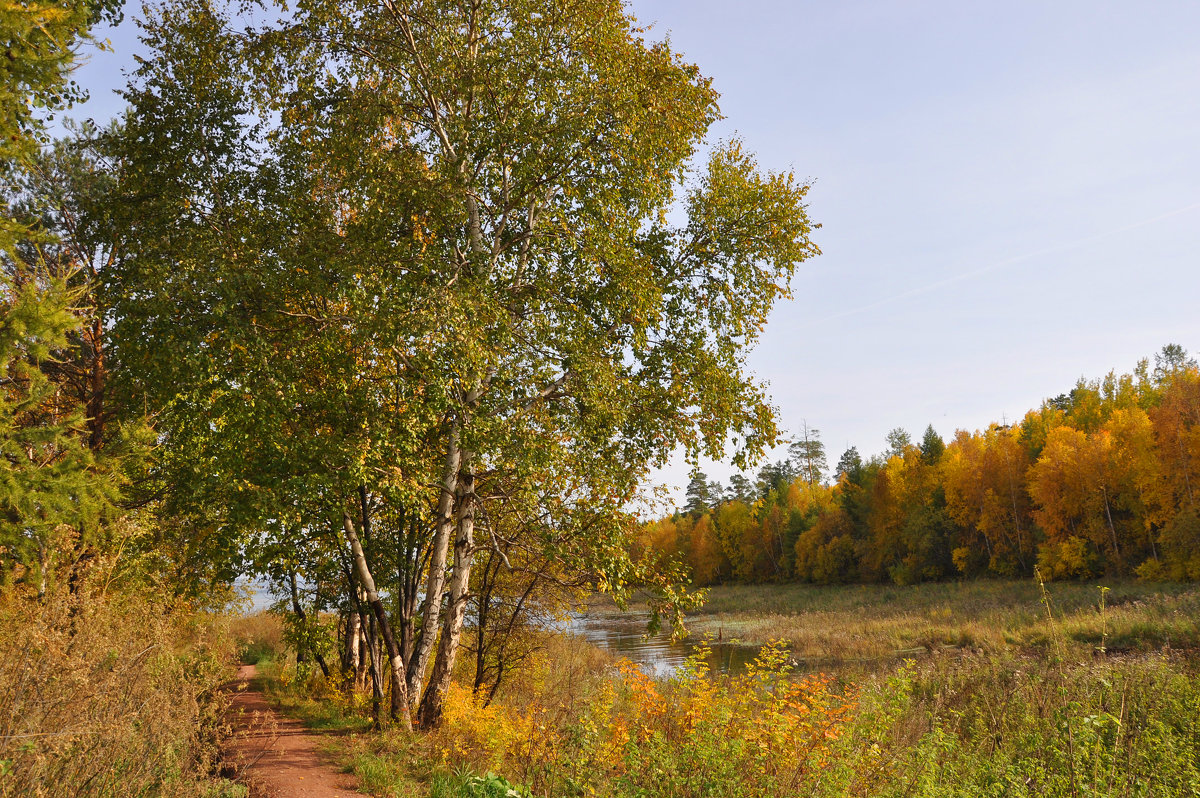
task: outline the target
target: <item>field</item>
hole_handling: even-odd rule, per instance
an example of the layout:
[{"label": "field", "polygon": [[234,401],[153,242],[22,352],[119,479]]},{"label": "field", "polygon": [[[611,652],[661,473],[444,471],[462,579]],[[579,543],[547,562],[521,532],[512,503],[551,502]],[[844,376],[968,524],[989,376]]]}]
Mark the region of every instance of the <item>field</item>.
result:
[{"label": "field", "polygon": [[[465,688],[451,692],[444,727],[432,733],[365,732],[337,737],[334,753],[375,795],[490,796],[514,789],[517,795],[710,796],[1193,795],[1200,789],[1200,685],[1196,655],[1198,594],[1194,585],[1048,584],[1045,596],[1037,583],[978,582],[910,587],[725,587],[712,591],[708,605],[691,617],[692,632],[757,644],[780,638],[784,645],[768,647],[749,673],[730,677],[706,674],[699,663],[669,680],[651,680],[582,642],[546,635],[541,656],[511,681],[493,705],[481,708]],[[285,665],[276,684],[278,700],[323,726],[355,727],[362,712],[327,692],[314,700]],[[789,676],[792,658],[825,675]]]},{"label": "field", "polygon": [[1030,580],[941,583],[910,586],[811,586],[807,585],[723,586],[711,589],[706,604],[689,618],[688,629],[696,637],[710,636],[757,645],[783,639],[797,659],[833,667],[945,649],[961,649],[979,653],[1012,650],[1025,653],[1044,652],[1055,637],[1077,653],[1103,646],[1111,653],[1200,647],[1200,586],[1133,582],[1079,583],[1049,583],[1044,590],[1036,581]]}]

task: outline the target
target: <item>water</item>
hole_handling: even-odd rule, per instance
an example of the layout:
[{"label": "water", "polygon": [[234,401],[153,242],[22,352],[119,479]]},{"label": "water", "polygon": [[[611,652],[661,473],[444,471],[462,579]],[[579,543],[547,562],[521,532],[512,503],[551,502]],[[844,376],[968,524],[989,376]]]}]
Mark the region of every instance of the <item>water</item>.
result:
[{"label": "water", "polygon": [[242,609],[243,614],[250,614],[265,611],[278,599],[270,593],[269,586],[262,580],[246,577],[239,577],[235,582],[235,588],[242,592],[248,601]]},{"label": "water", "polygon": [[[673,675],[695,651],[699,641],[693,640],[673,641],[668,633],[662,632],[652,636],[646,634],[646,617],[637,615],[576,614],[565,624],[564,631],[578,635],[604,650],[633,662],[649,675],[664,678]],[[758,653],[759,648],[709,640],[710,652],[706,659],[712,672],[739,674]]]},{"label": "water", "polygon": [[[696,650],[699,640],[674,641],[666,631],[650,636],[646,634],[647,619],[644,614],[583,613],[574,615],[559,628],[566,632],[577,635],[606,651],[635,663],[647,674],[661,678],[671,677]],[[741,673],[759,652],[756,647],[709,640],[710,652],[706,659],[710,670],[715,673]],[[251,613],[268,609],[276,600],[264,582],[244,578],[236,584],[247,593],[249,601],[245,612]]]}]

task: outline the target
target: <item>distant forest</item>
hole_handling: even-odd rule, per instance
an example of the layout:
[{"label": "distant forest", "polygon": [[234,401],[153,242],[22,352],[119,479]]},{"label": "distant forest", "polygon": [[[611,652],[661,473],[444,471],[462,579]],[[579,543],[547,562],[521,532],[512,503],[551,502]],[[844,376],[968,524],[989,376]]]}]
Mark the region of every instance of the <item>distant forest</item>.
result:
[{"label": "distant forest", "polygon": [[1102,576],[1135,576],[1152,580],[1200,580],[1200,368],[1182,347],[1171,343],[1150,361],[1142,359],[1132,373],[1091,382],[1081,379],[1072,391],[1047,400],[1015,424],[997,424],[972,433],[961,430],[947,443],[929,426],[918,442],[901,428],[888,433],[888,452],[864,459],[854,446],[842,454],[831,473],[818,431],[805,427],[792,445],[788,460],[764,465],[754,479],[736,474],[725,487],[697,472],[688,487],[685,510],[646,525],[637,540],[635,555],[683,561],[696,584],[794,581],[820,583],[889,582],[904,584],[964,577],[1041,575],[1047,579],[1084,579]]}]

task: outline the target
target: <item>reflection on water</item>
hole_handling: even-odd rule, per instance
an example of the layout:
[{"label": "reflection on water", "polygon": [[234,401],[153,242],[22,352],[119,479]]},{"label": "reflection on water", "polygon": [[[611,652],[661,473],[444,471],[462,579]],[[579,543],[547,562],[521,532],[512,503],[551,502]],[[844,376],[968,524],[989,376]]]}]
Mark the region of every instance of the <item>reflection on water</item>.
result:
[{"label": "reflection on water", "polygon": [[[667,632],[651,636],[646,635],[646,616],[593,615],[581,614],[572,616],[563,627],[564,631],[578,635],[607,651],[630,660],[648,674],[657,677],[670,677],[696,649],[697,640],[673,641]],[[712,672],[739,673],[758,654],[758,648],[710,640],[711,652],[706,659]]]}]

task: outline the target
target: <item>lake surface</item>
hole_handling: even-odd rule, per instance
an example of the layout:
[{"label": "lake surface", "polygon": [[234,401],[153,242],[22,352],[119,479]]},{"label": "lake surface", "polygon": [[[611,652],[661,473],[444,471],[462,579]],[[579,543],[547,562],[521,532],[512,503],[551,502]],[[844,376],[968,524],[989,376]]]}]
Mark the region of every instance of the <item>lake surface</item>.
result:
[{"label": "lake surface", "polygon": [[[651,636],[646,634],[646,615],[586,614],[572,615],[562,628],[565,632],[578,635],[604,650],[633,662],[649,675],[662,678],[672,676],[695,651],[699,640],[672,641],[669,633],[663,632]],[[709,640],[711,651],[707,657],[708,665],[713,672],[726,673],[739,673],[758,654],[758,648]]]}]

